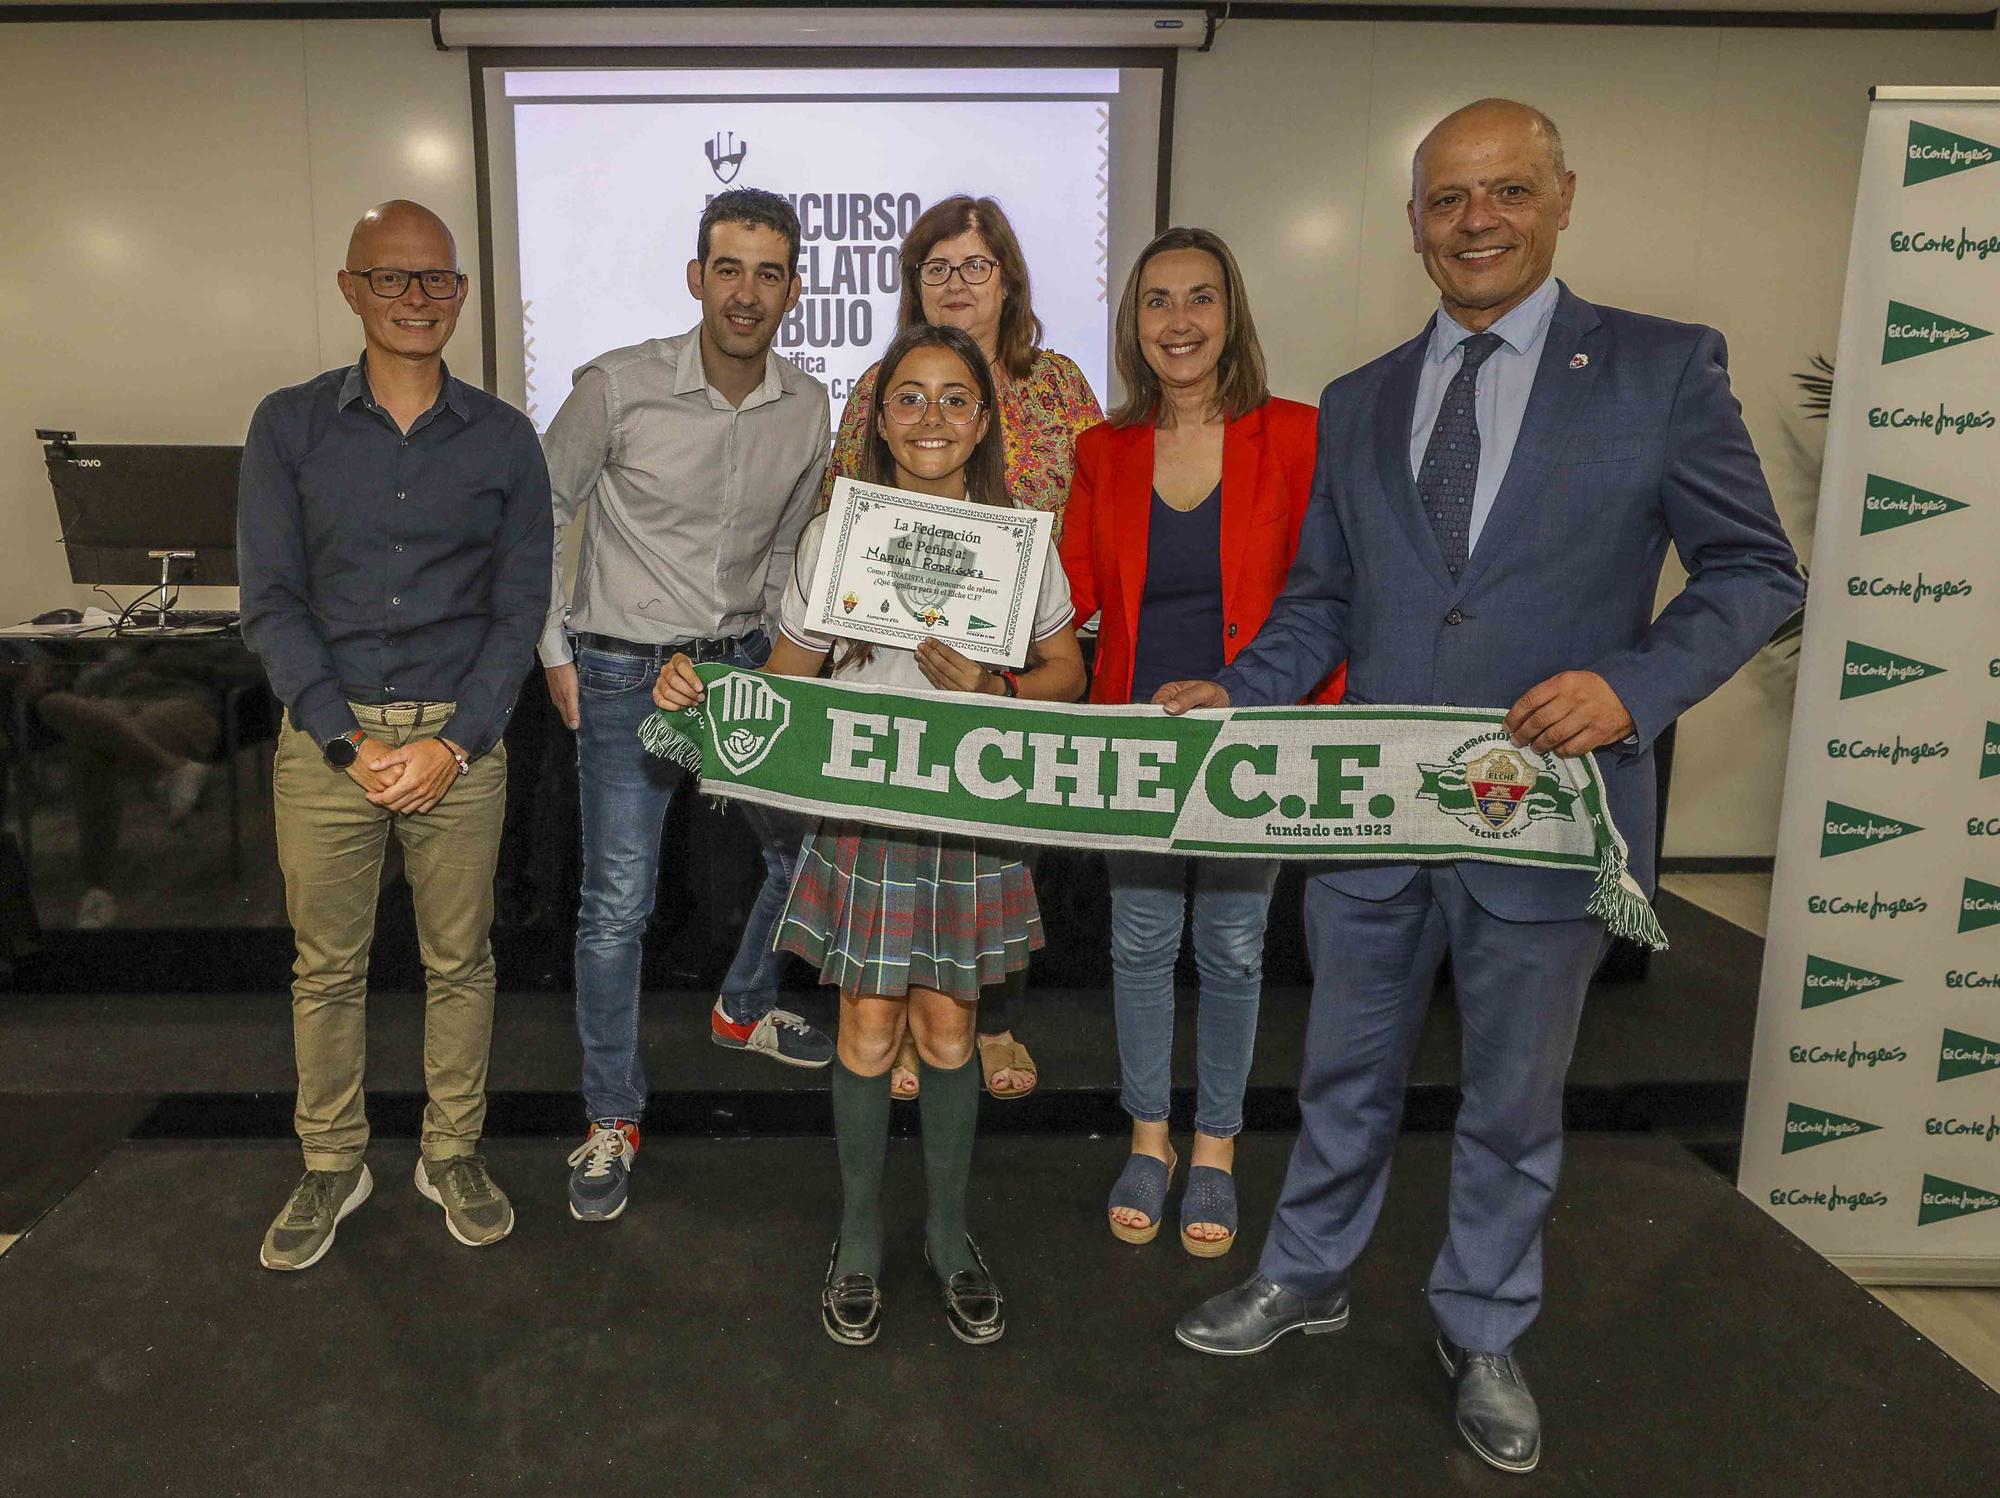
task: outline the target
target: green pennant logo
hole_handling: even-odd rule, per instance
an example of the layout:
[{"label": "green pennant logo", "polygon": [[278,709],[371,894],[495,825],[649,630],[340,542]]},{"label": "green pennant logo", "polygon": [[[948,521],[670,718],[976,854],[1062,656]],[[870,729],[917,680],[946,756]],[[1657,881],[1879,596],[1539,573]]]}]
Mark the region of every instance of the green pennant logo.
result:
[{"label": "green pennant logo", "polygon": [[1921,831],[1923,827],[1828,800],[1823,820],[1820,853],[1821,858],[1836,856],[1903,837]]},{"label": "green pennant logo", "polygon": [[973,631],[980,631],[991,630],[996,627],[993,623],[975,615],[971,615],[968,620],[968,628]]},{"label": "green pennant logo", "polygon": [[2000,149],[1992,145],[1912,120],[1909,125],[1903,186],[1910,186],[1991,164],[2000,157]]},{"label": "green pennant logo", "polygon": [[1941,1082],[2000,1069],[2000,1043],[1946,1027],[1943,1032],[1937,1080]]},{"label": "green pennant logo", "polygon": [[1918,1226],[2000,1208],[2000,1194],[1927,1173],[1923,1177]]},{"label": "green pennant logo", "polygon": [[1861,534],[1865,536],[1968,508],[1966,503],[1896,480],[1870,473],[1866,479],[1861,521]]},{"label": "green pennant logo", "polygon": [[2000,722],[1988,721],[1985,725],[1982,743],[1979,778],[1983,780],[2000,774]]},{"label": "green pennant logo", "polygon": [[1989,335],[1989,331],[1918,307],[1892,300],[1888,304],[1882,364],[1898,362],[1977,340]]},{"label": "green pennant logo", "polygon": [[1967,877],[1964,882],[1957,931],[1964,933],[2000,924],[2000,887]]},{"label": "green pennant logo", "polygon": [[1788,1154],[1827,1143],[1879,1130],[1881,1126],[1796,1103],[1788,1103],[1780,1154]]},{"label": "green pennant logo", "polygon": [[1900,979],[1813,955],[1807,955],[1801,1008],[1810,1009],[1901,983]]},{"label": "green pennant logo", "polygon": [[1845,652],[1839,697],[1845,700],[1891,689],[1943,673],[1944,668],[1851,640]]}]

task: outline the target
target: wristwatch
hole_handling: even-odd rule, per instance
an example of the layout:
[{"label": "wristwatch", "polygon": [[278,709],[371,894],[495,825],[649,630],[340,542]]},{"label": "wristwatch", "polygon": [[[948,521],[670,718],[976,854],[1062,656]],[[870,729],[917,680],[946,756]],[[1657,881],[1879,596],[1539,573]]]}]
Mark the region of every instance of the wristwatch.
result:
[{"label": "wristwatch", "polygon": [[330,767],[337,770],[346,770],[354,764],[358,756],[358,745],[367,737],[362,730],[357,729],[327,741],[322,747],[323,757]]}]

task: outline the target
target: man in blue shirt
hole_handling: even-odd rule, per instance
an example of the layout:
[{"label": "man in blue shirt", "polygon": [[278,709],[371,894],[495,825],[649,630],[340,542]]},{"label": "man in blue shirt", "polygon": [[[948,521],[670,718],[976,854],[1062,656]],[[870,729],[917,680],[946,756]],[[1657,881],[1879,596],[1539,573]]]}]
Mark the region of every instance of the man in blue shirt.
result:
[{"label": "man in blue shirt", "polygon": [[[1416,152],[1409,212],[1413,244],[1441,298],[1424,333],[1326,388],[1312,499],[1287,587],[1254,642],[1211,682],[1169,683],[1156,698],[1171,710],[1291,702],[1345,657],[1348,701],[1501,708],[1512,744],[1572,757],[1595,751],[1614,818],[1630,840],[1632,874],[1651,886],[1656,842],[1653,740],[1736,671],[1802,597],[1802,583],[1728,380],[1724,342],[1714,330],[1586,303],[1551,275],[1576,188],[1553,123],[1522,103],[1483,99],[1441,120]],[[1300,1098],[1302,1129],[1256,1275],[1181,1318],[1177,1338],[1204,1353],[1253,1354],[1290,1331],[1333,1332],[1349,1319],[1348,1277],[1383,1203],[1409,1064],[1442,950],[1450,949],[1463,1042],[1448,1225],[1427,1289],[1461,1432],[1482,1460],[1509,1472],[1533,1470],[1542,1452],[1540,1415],[1514,1352],[1541,1308],[1543,1235],[1561,1166],[1563,1085],[1589,982],[1608,940],[1588,912],[1589,873],[1467,861],[1447,864],[1343,863],[1309,881],[1306,898],[1315,980]],[[1688,568],[1685,587],[1656,612],[1656,588],[1669,544]]]},{"label": "man in blue shirt", "polygon": [[452,377],[441,358],[467,295],[453,238],[436,214],[401,200],[369,210],[354,229],[338,285],[361,323],[366,351],[358,363],[273,394],[260,403],[246,439],[238,504],[242,631],[287,710],[274,773],[277,844],[297,946],[292,1000],[299,1086],[295,1118],[307,1172],[263,1240],[261,1263],[281,1271],[309,1268],[329,1249],[338,1223],[372,1191],[362,1090],[367,972],[381,868],[391,833],[402,846],[426,970],[426,1107],[415,1188],[443,1208],[450,1234],[469,1247],[498,1242],[513,1226],[513,1211],[478,1156],[494,998],[490,924],[507,777],[502,735],[543,623],[552,546],[548,479],[539,443],[525,415]]}]

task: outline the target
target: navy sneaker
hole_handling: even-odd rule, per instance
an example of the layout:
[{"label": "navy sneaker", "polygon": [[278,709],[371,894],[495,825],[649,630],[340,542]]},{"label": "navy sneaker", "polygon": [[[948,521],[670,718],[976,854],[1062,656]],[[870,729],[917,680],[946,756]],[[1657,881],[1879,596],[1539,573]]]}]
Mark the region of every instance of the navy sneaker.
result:
[{"label": "navy sneaker", "polygon": [[572,1168],[567,1189],[571,1216],[580,1221],[609,1221],[618,1217],[627,1207],[632,1164],[640,1145],[640,1129],[635,1122],[619,1119],[593,1120],[586,1141],[567,1157]]},{"label": "navy sneaker", "polygon": [[763,1055],[786,1065],[808,1068],[825,1068],[835,1055],[834,1039],[796,1014],[775,1008],[754,1022],[738,1023],[727,1014],[723,999],[718,998],[711,1013],[711,1038],[718,1046]]}]

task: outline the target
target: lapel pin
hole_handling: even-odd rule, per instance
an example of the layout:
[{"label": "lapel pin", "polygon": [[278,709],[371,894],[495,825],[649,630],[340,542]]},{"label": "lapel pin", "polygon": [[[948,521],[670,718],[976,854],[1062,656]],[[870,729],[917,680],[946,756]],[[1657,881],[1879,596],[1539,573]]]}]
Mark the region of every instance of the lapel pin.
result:
[{"label": "lapel pin", "polygon": [[1581,369],[1587,367],[1589,359],[1586,353],[1578,352],[1572,358],[1569,365],[1570,369]]}]

